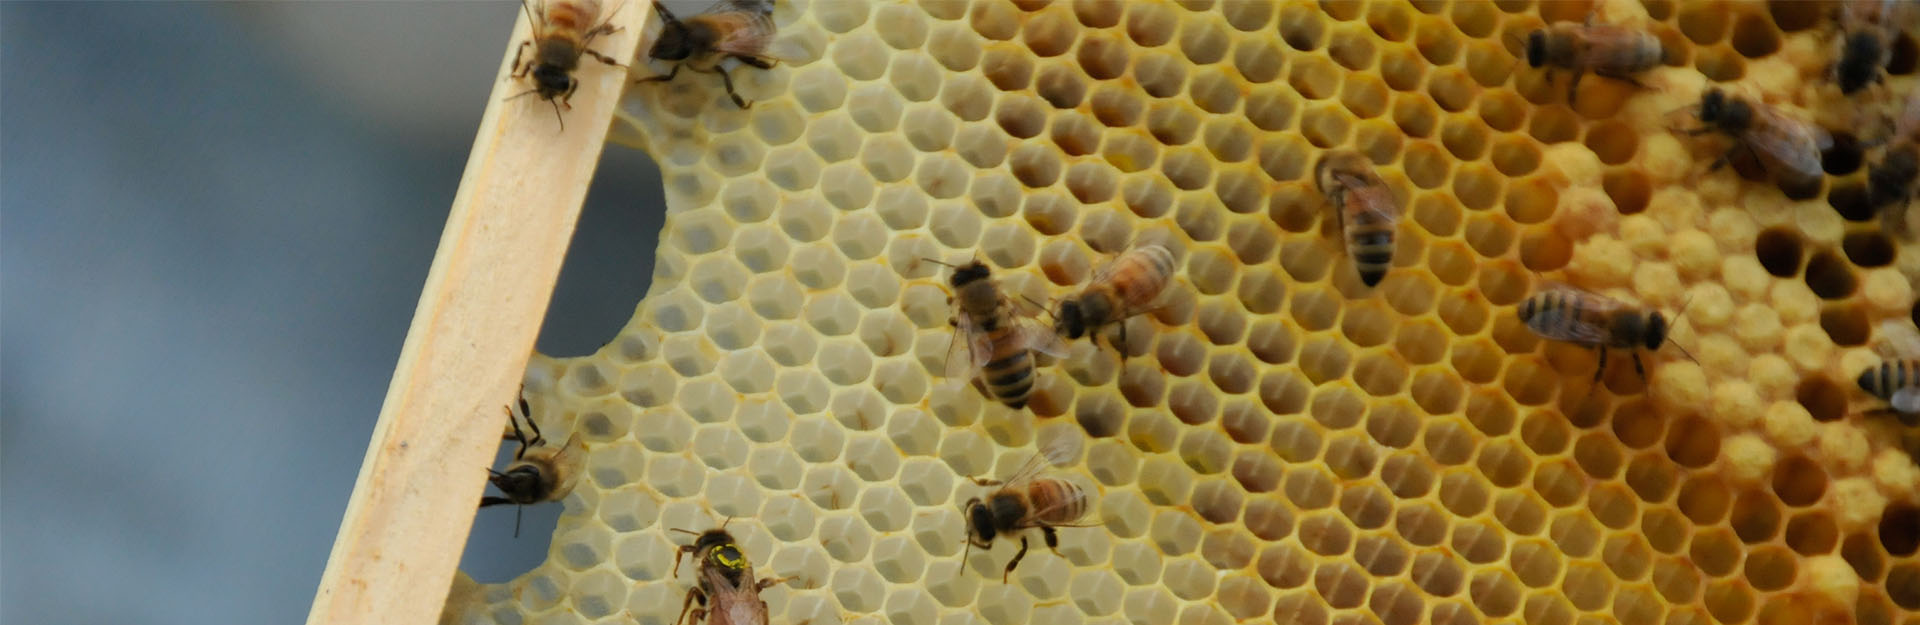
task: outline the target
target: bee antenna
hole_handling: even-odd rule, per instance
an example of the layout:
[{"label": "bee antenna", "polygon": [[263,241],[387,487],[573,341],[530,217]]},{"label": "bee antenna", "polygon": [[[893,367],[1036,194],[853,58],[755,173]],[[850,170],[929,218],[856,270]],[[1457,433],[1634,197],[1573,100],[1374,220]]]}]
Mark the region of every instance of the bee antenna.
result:
[{"label": "bee antenna", "polygon": [[676,23],[680,20],[660,2],[654,1],[652,4],[655,9],[668,24]]},{"label": "bee antenna", "polygon": [[696,536],[697,537],[701,533],[693,531],[680,528],[668,528],[668,531],[684,533],[685,534]]},{"label": "bee antenna", "polygon": [[1674,345],[1678,349],[1691,361],[1698,364],[1697,359],[1692,356],[1689,351],[1677,342],[1669,338],[1668,342]]},{"label": "bee antenna", "polygon": [[1035,308],[1048,315],[1049,318],[1054,318],[1053,313],[1043,304],[1022,293],[1020,297]]},{"label": "bee antenna", "polygon": [[[973,542],[970,536],[964,540],[965,546],[963,549],[963,556],[959,562],[959,566],[955,576],[956,579],[964,575],[967,565],[967,559],[970,555],[970,552]],[[970,530],[962,530],[965,531],[972,531]]]},{"label": "bee antenna", "polygon": [[722,524],[719,529],[724,530],[734,517],[733,516],[729,516],[724,519]]},{"label": "bee antenna", "polygon": [[564,116],[563,116],[558,102],[550,100],[551,105],[552,104],[556,114],[556,118],[559,124],[561,132],[564,132]]},{"label": "bee antenna", "polygon": [[516,505],[516,523],[513,536],[516,540],[520,534],[522,515],[525,506]]},{"label": "bee antenna", "polygon": [[956,267],[956,265],[937,260],[930,258],[922,257],[921,260],[943,266],[951,268]]},{"label": "bee antenna", "polygon": [[537,93],[538,89],[529,89],[529,90],[521,92],[503,99],[502,102],[511,101],[532,94]]}]

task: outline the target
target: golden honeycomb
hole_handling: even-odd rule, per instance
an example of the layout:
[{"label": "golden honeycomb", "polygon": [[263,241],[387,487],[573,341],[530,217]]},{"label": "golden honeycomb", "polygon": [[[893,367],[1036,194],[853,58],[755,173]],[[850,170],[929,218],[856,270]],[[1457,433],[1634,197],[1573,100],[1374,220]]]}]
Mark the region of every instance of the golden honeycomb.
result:
[{"label": "golden honeycomb", "polygon": [[[614,134],[659,161],[669,212],[651,288],[628,326],[590,357],[533,359],[526,386],[547,432],[580,431],[590,455],[541,566],[503,585],[457,582],[445,618],[456,623],[671,623],[693,577],[670,578],[680,528],[703,530],[727,520],[761,574],[798,577],[765,593],[774,623],[818,625],[1609,623],[1920,624],[1920,477],[1915,438],[1851,383],[1871,363],[1882,323],[1912,323],[1920,254],[1880,231],[1861,189],[1875,115],[1915,89],[1915,25],[1895,38],[1887,83],[1848,101],[1824,78],[1837,37],[1822,3],[1675,2],[1277,1],[816,0],[777,3],[779,68],[732,72],[751,110],[735,109],[709,74],[629,88]],[[1029,410],[1011,411],[942,373],[950,336],[944,267],[923,260],[985,259],[1007,291],[1045,302],[1074,292],[1104,259],[1137,241],[1164,244],[1181,262],[1168,306],[1130,321],[1127,359],[1079,340],[1071,356],[1044,368]],[[993,577],[1017,546],[1003,539],[961,568],[962,502],[983,492],[967,476],[1001,476],[1053,443],[1070,444],[1075,458],[1055,471],[1092,492],[1095,527],[1061,529],[1059,557],[1037,545],[1006,585]],[[1678,132],[1709,85],[1757,99],[1839,131],[1822,189],[1805,198],[1709,165],[1727,143]],[[1594,352],[1538,339],[1515,318],[1513,306],[1550,279],[1680,315],[1672,346],[1648,355],[1644,382],[1618,353],[1596,386]],[[1359,284],[1309,176],[1316,157],[1334,147],[1370,156],[1404,208],[1393,271],[1373,290]],[[1548,22],[1587,19],[1648,29],[1664,42],[1664,66],[1638,76],[1647,89],[1588,75],[1569,105],[1564,71],[1550,78],[1516,59],[1526,34]]]}]

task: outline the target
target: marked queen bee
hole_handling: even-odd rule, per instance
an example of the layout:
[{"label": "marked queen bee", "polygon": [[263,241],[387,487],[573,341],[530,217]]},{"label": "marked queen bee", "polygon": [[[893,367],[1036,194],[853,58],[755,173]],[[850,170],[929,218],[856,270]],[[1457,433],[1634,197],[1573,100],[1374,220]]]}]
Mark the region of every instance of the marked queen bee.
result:
[{"label": "marked queen bee", "polygon": [[1735,155],[1743,151],[1749,154],[1782,189],[1818,189],[1823,176],[1821,153],[1832,146],[1831,136],[1825,131],[1807,122],[1790,118],[1770,107],[1730,95],[1716,88],[1708,90],[1703,96],[1697,114],[1704,127],[1687,131],[1692,135],[1720,132],[1734,139],[1735,145],[1712,165],[1712,170],[1724,166]]},{"label": "marked queen bee", "polygon": [[[502,504],[530,505],[563,499],[573,488],[584,462],[578,432],[571,434],[564,444],[558,447],[548,446],[536,423],[531,419],[529,407],[525,399],[518,400],[518,412],[511,406],[507,408],[514,438],[519,444],[514,460],[505,471],[495,471],[489,468],[489,480],[504,496],[484,496],[480,504],[481,508]],[[519,425],[523,418],[532,434],[531,439]],[[515,536],[519,533],[519,513],[517,509]]]},{"label": "marked queen bee", "polygon": [[1391,191],[1375,173],[1368,158],[1357,152],[1341,150],[1327,153],[1315,164],[1315,179],[1317,187],[1333,208],[1346,241],[1346,248],[1362,283],[1369,287],[1377,286],[1391,267],[1395,233],[1401,211]]},{"label": "marked queen bee", "polygon": [[682,611],[675,623],[705,621],[709,625],[767,625],[769,608],[759,595],[762,590],[786,582],[792,578],[755,578],[751,563],[737,542],[725,529],[729,519],[721,527],[698,533],[678,528],[670,530],[695,536],[695,542],[677,548],[673,573],[675,578],[682,558],[690,553],[697,565],[697,584],[686,593]]},{"label": "marked queen bee", "polygon": [[729,57],[761,69],[771,69],[778,61],[766,53],[776,32],[770,0],[723,0],[707,10],[682,21],[657,0],[652,4],[663,20],[663,29],[649,51],[650,58],[676,62],[672,70],[664,75],[640,79],[639,82],[671,81],[683,66],[698,72],[719,74],[730,99],[743,110],[752,104],[736,93],[729,74],[718,64]]},{"label": "marked queen bee", "polygon": [[[573,74],[579,65],[580,56],[586,55],[613,67],[624,67],[612,58],[589,48],[595,37],[619,32],[620,28],[605,21],[594,23],[600,12],[599,0],[541,0],[537,11],[522,0],[523,10],[527,13],[532,31],[532,38],[521,42],[512,65],[514,80],[532,75],[534,88],[512,97],[536,94],[542,99],[554,103],[557,117],[562,106],[570,109],[569,99],[579,85]],[[523,63],[522,57],[530,45],[535,47],[534,55]]]},{"label": "marked queen bee", "polygon": [[[1081,487],[1069,481],[1039,475],[1051,465],[1069,460],[1070,445],[1056,444],[1040,450],[1005,481],[969,477],[976,485],[997,487],[984,498],[972,497],[965,505],[968,538],[961,562],[963,571],[972,547],[989,549],[997,537],[1035,528],[1040,529],[1047,547],[1057,555],[1058,540],[1056,531],[1057,527],[1086,527],[1080,521],[1090,509],[1088,497]],[[1028,551],[1028,537],[1021,536],[1019,550],[1003,569],[1003,584]]]},{"label": "marked queen bee", "polygon": [[1541,337],[1596,349],[1600,353],[1593,381],[1598,382],[1605,370],[1607,351],[1611,349],[1637,350],[1631,356],[1636,371],[1644,380],[1646,373],[1637,349],[1657,350],[1668,338],[1670,327],[1662,312],[1635,307],[1607,297],[1566,285],[1551,285],[1526,298],[1517,308],[1518,317],[1530,331]]},{"label": "marked queen bee", "polygon": [[966,345],[964,350],[949,349],[946,370],[948,376],[972,378],[987,397],[1017,410],[1025,407],[1033,391],[1036,371],[1034,351],[1062,358],[1068,353],[1064,344],[1051,330],[1038,325],[1030,315],[1022,312],[999,288],[986,265],[978,260],[954,267],[949,283],[953,291],[949,304],[955,308],[949,323],[956,328],[953,346]]},{"label": "marked queen bee", "polygon": [[1534,68],[1548,67],[1550,80],[1552,67],[1571,70],[1574,74],[1568,85],[1568,101],[1572,101],[1581,78],[1587,71],[1645,88],[1631,76],[1660,65],[1663,55],[1663,48],[1659,38],[1646,31],[1623,26],[1607,24],[1558,22],[1529,33],[1525,47],[1527,63]]},{"label": "marked queen bee", "polygon": [[[1126,344],[1124,323],[1128,318],[1151,311],[1172,280],[1176,262],[1174,256],[1165,247],[1155,244],[1136,246],[1114,258],[1101,268],[1081,291],[1058,302],[1055,314],[1055,332],[1069,339],[1098,334],[1104,326],[1118,324],[1120,328],[1120,345]],[[1126,353],[1124,347],[1119,347],[1122,357]]]}]

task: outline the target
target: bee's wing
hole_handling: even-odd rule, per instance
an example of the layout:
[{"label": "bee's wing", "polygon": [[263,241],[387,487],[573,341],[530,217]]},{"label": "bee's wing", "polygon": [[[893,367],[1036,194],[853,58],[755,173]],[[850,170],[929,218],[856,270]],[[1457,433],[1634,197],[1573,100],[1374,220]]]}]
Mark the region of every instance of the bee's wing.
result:
[{"label": "bee's wing", "polygon": [[1376,215],[1385,220],[1393,220],[1398,218],[1399,210],[1392,192],[1381,180],[1343,174],[1336,174],[1349,191],[1345,204],[1361,212]]},{"label": "bee's wing", "polygon": [[1799,178],[1815,178],[1825,175],[1820,160],[1822,150],[1831,147],[1831,137],[1821,130],[1809,124],[1783,117],[1775,112],[1765,112],[1769,119],[1764,123],[1757,123],[1741,137],[1760,158],[1763,163],[1773,174],[1789,173]]},{"label": "bee's wing", "polygon": [[953,342],[964,345],[964,349],[953,349],[959,345],[950,346],[946,366],[946,373],[948,377],[972,378],[984,364],[990,360],[993,349],[991,335],[979,329],[968,315],[963,313],[957,315]]},{"label": "bee's wing", "polygon": [[1053,330],[1042,325],[1032,318],[1022,318],[1017,324],[1016,329],[1018,337],[1026,349],[1058,358],[1063,358],[1069,355],[1068,345]]},{"label": "bee's wing", "polygon": [[1626,307],[1625,303],[1574,286],[1551,282],[1542,285],[1535,296],[1551,292],[1561,295],[1562,299],[1576,304],[1547,309],[1543,307],[1526,323],[1529,327],[1546,338],[1583,344],[1604,343],[1610,338],[1610,332],[1605,328],[1593,323],[1578,313],[1579,308],[1593,313],[1592,318],[1608,318],[1609,314]]},{"label": "bee's wing", "polygon": [[585,456],[578,431],[571,434],[564,444],[555,449],[551,458],[556,487],[551,496],[556,501],[572,490],[574,484],[584,465]]},{"label": "bee's wing", "polygon": [[748,0],[724,0],[702,15],[704,19],[714,22],[719,26],[716,30],[723,36],[711,46],[714,51],[730,55],[767,58],[766,52],[776,33],[775,25],[772,19],[770,3],[755,2]]},{"label": "bee's wing", "polygon": [[1054,464],[1071,460],[1074,453],[1074,442],[1070,439],[1062,438],[1042,447],[1019,468],[1002,483],[1009,488],[1023,483],[1035,477]]},{"label": "bee's wing", "polygon": [[1889,397],[1889,406],[1897,412],[1908,414],[1915,414],[1920,413],[1920,387],[1908,386],[1897,390]]}]

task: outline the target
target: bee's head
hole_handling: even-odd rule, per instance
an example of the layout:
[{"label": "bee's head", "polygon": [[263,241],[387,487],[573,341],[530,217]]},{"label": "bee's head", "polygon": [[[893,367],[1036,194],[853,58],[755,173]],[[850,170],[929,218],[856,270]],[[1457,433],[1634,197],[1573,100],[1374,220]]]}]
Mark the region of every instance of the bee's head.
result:
[{"label": "bee's head", "polygon": [[1752,109],[1746,102],[1728,96],[1718,88],[1707,91],[1703,96],[1699,115],[1702,122],[1715,125],[1722,128],[1735,130],[1746,128],[1751,121]]},{"label": "bee's head", "polygon": [[1644,325],[1643,343],[1646,349],[1657,350],[1666,339],[1669,328],[1667,321],[1662,313],[1656,311],[1650,313],[1645,320]]},{"label": "bee's head", "polygon": [[1526,45],[1526,58],[1530,67],[1537,68],[1541,67],[1545,64],[1547,56],[1547,37],[1545,29],[1538,29],[1533,31],[1528,35]]},{"label": "bee's head", "polygon": [[1842,58],[1844,60],[1864,61],[1878,66],[1884,51],[1884,43],[1878,35],[1871,31],[1859,31],[1851,34],[1846,38]]},{"label": "bee's head", "polygon": [[950,277],[950,284],[956,291],[974,283],[991,277],[991,270],[982,262],[976,260],[956,267]]},{"label": "bee's head", "polygon": [[968,520],[969,541],[983,544],[990,543],[996,536],[996,529],[992,512],[990,508],[978,498],[973,498],[966,504],[966,513]]},{"label": "bee's head", "polygon": [[530,465],[512,467],[507,472],[498,472],[490,474],[489,481],[502,492],[517,500],[534,497],[540,487],[541,477],[538,469]]},{"label": "bee's head", "polygon": [[570,92],[574,87],[576,81],[566,69],[554,64],[540,63],[531,71],[536,90],[542,99],[550,100]]},{"label": "bee's head", "polygon": [[1055,328],[1056,332],[1070,339],[1076,339],[1085,335],[1087,326],[1082,315],[1082,308],[1077,298],[1069,298],[1061,301],[1055,314]]},{"label": "bee's head", "polygon": [[718,528],[705,531],[699,534],[691,548],[695,551],[707,550],[722,547],[733,546],[735,541],[732,536],[722,528]]}]

